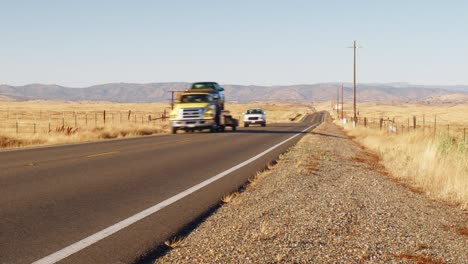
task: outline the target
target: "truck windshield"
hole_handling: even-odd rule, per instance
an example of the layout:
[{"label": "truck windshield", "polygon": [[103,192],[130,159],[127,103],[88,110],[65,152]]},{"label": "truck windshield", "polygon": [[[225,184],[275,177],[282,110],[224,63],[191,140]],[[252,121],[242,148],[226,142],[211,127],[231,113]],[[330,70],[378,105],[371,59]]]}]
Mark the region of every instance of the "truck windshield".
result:
[{"label": "truck windshield", "polygon": [[247,109],[247,114],[262,114],[262,110],[258,109],[249,109],[248,111]]},{"label": "truck windshield", "polygon": [[208,103],[212,101],[211,96],[204,94],[194,94],[192,95],[183,95],[181,99],[181,102],[184,103],[195,103],[204,102]]}]

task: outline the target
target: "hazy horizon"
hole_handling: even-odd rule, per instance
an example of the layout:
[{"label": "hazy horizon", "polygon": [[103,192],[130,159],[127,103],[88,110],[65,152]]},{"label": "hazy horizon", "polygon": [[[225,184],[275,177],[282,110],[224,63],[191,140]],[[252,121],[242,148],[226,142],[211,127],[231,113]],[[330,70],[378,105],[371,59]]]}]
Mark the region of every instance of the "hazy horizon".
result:
[{"label": "hazy horizon", "polygon": [[[143,85],[147,84],[170,83],[190,83],[202,81],[216,81],[223,85],[253,86],[273,87],[280,86],[293,86],[306,85],[329,84],[337,84],[352,85],[352,82],[343,82],[333,81],[327,82],[305,83],[274,84],[272,85],[256,84],[224,83],[218,80],[198,80],[196,81],[166,81],[158,82],[160,81],[142,82],[118,82],[98,83],[86,86],[72,86],[56,83],[32,83],[18,84],[0,83],[0,85],[3,85],[15,87],[19,87],[31,85],[56,85],[61,87],[70,88],[87,88],[95,86],[113,84],[136,84]],[[423,84],[404,82],[371,82],[367,83],[363,82],[357,82],[357,86],[362,85],[382,85],[391,86],[398,89],[395,85],[401,85],[410,86],[416,88],[435,87],[457,87],[459,86],[468,87],[468,84]]]}]

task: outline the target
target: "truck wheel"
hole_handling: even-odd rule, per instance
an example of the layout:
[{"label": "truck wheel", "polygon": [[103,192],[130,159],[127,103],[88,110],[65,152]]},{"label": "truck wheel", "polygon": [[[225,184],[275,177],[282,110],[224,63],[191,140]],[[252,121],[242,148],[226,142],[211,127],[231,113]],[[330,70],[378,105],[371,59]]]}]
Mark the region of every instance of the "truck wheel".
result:
[{"label": "truck wheel", "polygon": [[223,125],[219,127],[219,131],[222,132],[226,131],[225,130],[225,126]]},{"label": "truck wheel", "polygon": [[248,123],[244,123],[244,127],[249,127],[249,124]]},{"label": "truck wheel", "polygon": [[265,122],[260,125],[263,127],[267,126],[266,125],[266,122]]},{"label": "truck wheel", "polygon": [[236,125],[233,125],[232,127],[232,131],[235,132],[236,130]]},{"label": "truck wheel", "polygon": [[211,127],[210,128],[210,133],[215,133],[217,131],[217,127],[213,126]]},{"label": "truck wheel", "polygon": [[177,132],[177,128],[173,127],[172,130],[172,134],[176,134]]}]

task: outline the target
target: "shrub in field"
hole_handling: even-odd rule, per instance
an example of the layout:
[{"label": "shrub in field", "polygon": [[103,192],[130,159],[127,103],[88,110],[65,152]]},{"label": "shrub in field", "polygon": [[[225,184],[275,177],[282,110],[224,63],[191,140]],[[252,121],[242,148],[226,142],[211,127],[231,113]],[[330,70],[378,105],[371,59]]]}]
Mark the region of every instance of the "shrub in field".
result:
[{"label": "shrub in field", "polygon": [[12,137],[8,136],[1,136],[0,134],[0,148],[13,148],[20,147],[28,145],[34,145],[43,144],[47,141],[37,138],[28,138],[30,139]]}]

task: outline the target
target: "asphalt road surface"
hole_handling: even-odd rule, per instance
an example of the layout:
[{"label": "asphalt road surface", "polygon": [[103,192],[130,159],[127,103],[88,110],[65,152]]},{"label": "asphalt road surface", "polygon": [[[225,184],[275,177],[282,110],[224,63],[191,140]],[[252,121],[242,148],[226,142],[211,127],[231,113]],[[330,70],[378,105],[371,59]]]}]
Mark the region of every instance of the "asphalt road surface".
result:
[{"label": "asphalt road surface", "polygon": [[[255,173],[297,141],[306,130],[311,129],[321,122],[323,113],[315,113],[306,117],[303,123],[285,124],[273,124],[262,127],[241,128],[236,132],[214,133],[184,133],[173,135],[142,137],[138,138],[0,152],[0,263],[55,263],[130,263],[145,252],[161,243],[175,232],[217,203],[222,196],[236,189]],[[284,143],[277,145],[296,135],[299,135]]]}]

